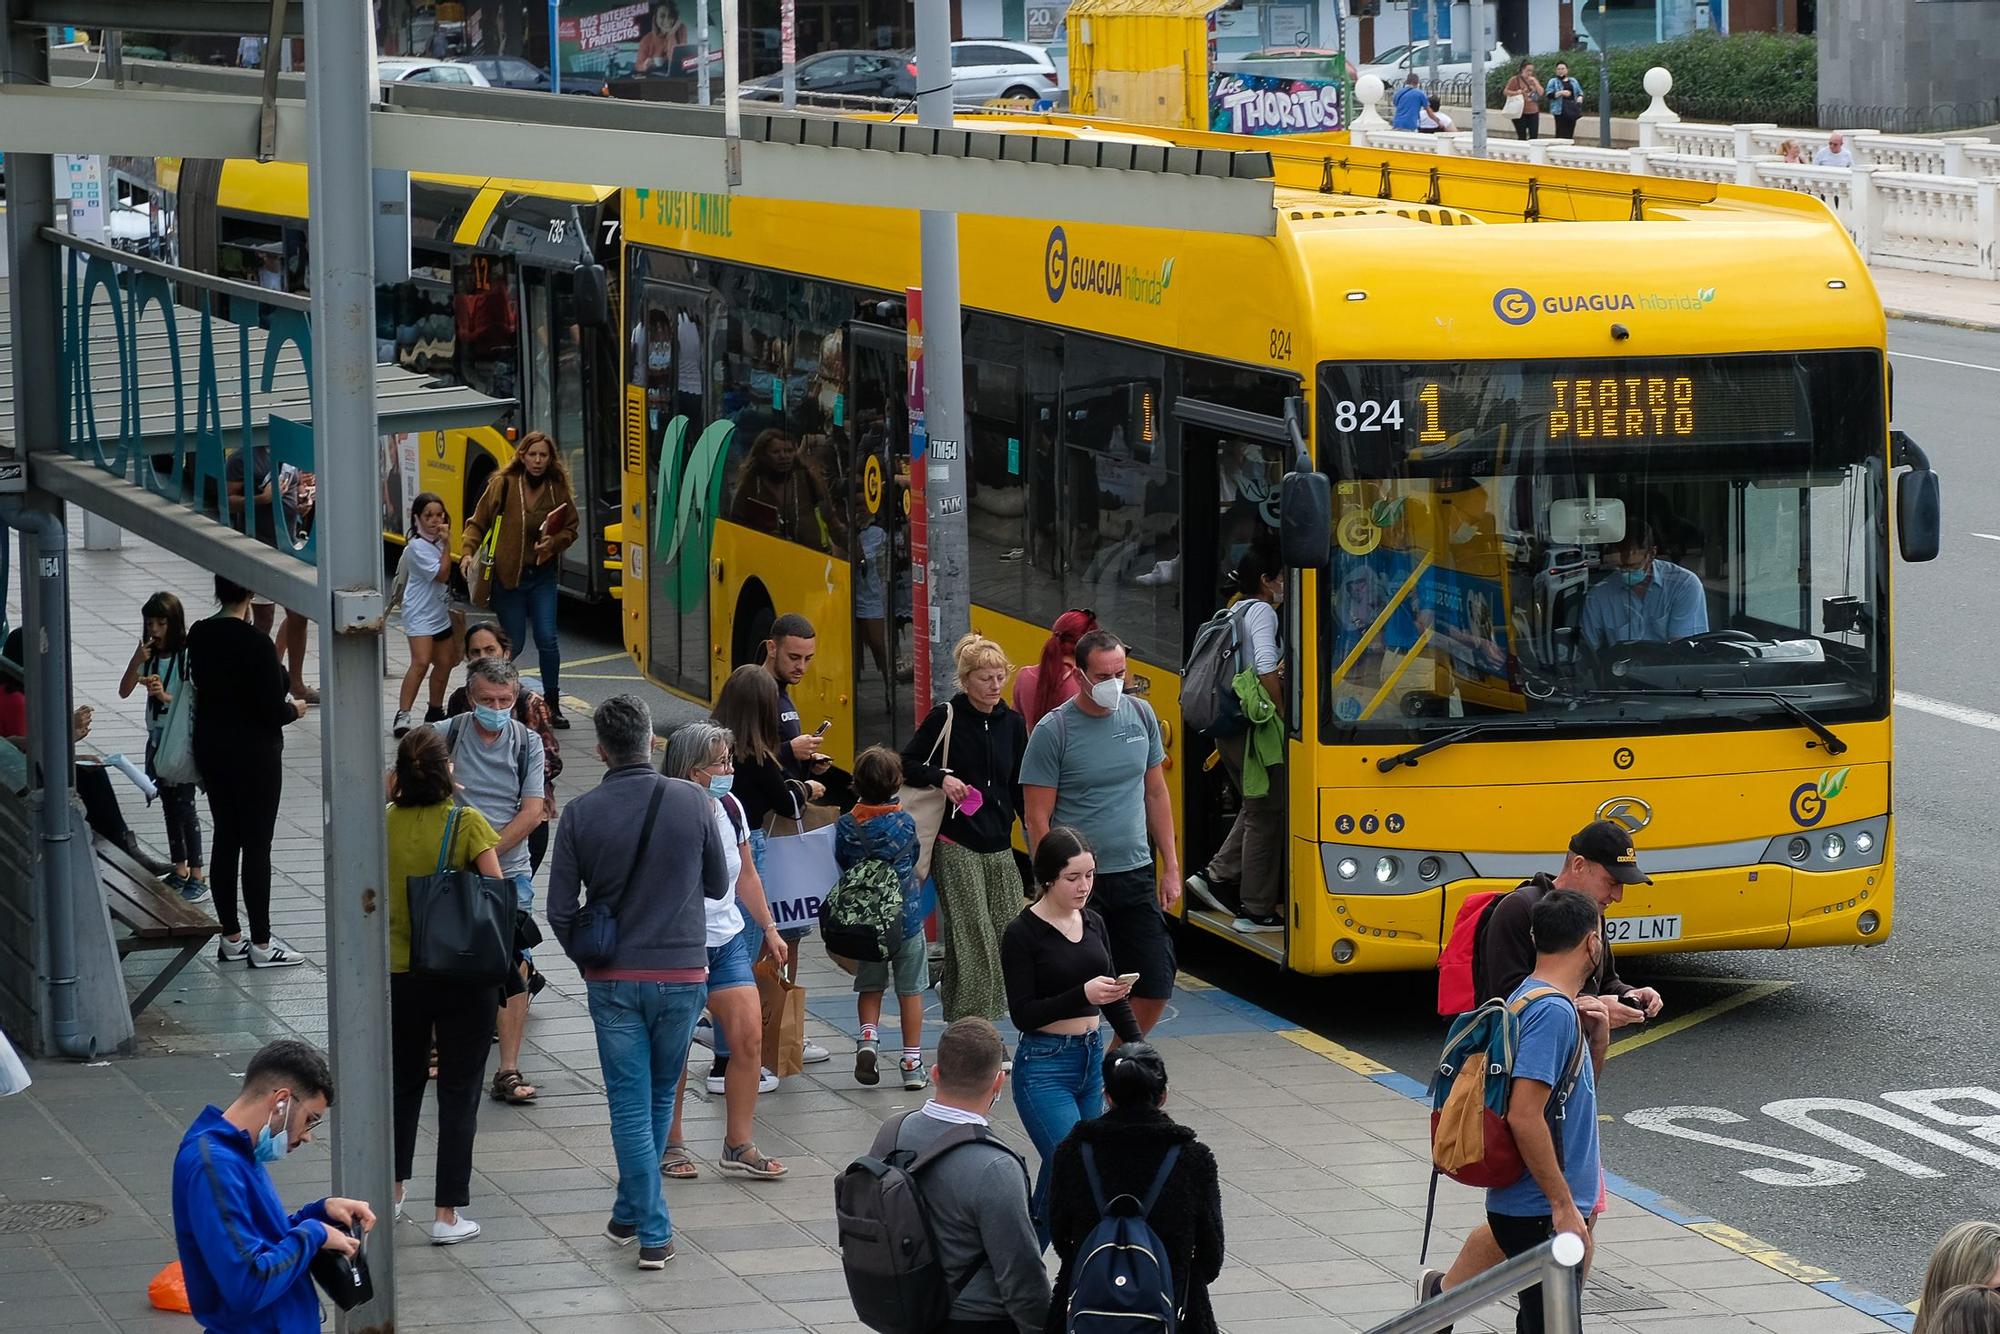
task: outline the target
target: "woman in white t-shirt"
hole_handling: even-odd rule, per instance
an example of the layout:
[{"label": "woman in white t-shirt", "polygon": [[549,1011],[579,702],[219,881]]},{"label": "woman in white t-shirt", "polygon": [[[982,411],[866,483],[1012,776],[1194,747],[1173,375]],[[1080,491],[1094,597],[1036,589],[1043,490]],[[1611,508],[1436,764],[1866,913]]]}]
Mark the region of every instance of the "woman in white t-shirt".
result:
[{"label": "woman in white t-shirt", "polygon": [[[708,965],[708,1009],[712,1020],[715,1061],[709,1076],[709,1091],[723,1094],[725,1110],[724,1147],[717,1165],[721,1171],[769,1180],[786,1174],[785,1164],[758,1151],[751,1133],[757,1095],[778,1083],[761,1068],[762,1020],[753,964],[765,954],[782,966],[788,951],[774,920],[748,844],[749,824],[730,790],[733,784],[732,734],[728,729],[706,721],[687,724],[670,736],[661,772],[704,788],[712,798],[713,815],[723,835],[727,867],[736,892],[720,900],[705,900]],[[660,1170],[668,1180],[694,1179],[700,1170],[684,1142],[681,1113],[686,1066]]]},{"label": "woman in white t-shirt", "polygon": [[[1267,766],[1268,790],[1261,796],[1242,795],[1240,810],[1227,837],[1203,871],[1190,875],[1185,884],[1196,900],[1217,911],[1236,912],[1232,928],[1243,933],[1278,933],[1284,930],[1284,853],[1286,838],[1286,780],[1282,766]],[[1241,558],[1231,578],[1238,597],[1239,670],[1251,668],[1276,707],[1282,725],[1285,700],[1280,614],[1286,587],[1282,565],[1271,543],[1255,540]],[[1246,735],[1217,737],[1215,744],[1232,783],[1243,793]],[[1233,909],[1225,899],[1233,887],[1240,904]]]},{"label": "woman in white t-shirt", "polygon": [[458,662],[458,643],[452,628],[448,581],[452,566],[448,558],[450,523],[444,502],[436,493],[423,492],[412,501],[410,532],[401,559],[403,566],[401,624],[410,646],[411,661],[401,685],[392,733],[399,738],[411,730],[411,711],[424,676],[429,673],[429,720],[443,719],[451,672]]}]

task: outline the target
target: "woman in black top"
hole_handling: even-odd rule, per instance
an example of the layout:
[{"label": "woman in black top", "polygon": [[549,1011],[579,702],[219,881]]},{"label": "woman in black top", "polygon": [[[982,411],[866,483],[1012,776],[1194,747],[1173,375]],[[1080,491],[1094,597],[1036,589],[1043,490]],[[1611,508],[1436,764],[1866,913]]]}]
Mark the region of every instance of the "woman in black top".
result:
[{"label": "woman in black top", "polygon": [[[298,966],[304,958],[270,933],[270,904],[273,840],[281,793],[283,727],[304,715],[307,702],[290,698],[290,681],[270,638],[251,624],[251,590],[217,574],[214,583],[219,615],[193,625],[188,634],[189,674],[197,692],[192,738],[194,758],[210,804],[213,838],[209,880],[224,935],[217,952],[220,962],[245,961],[253,968]],[[240,857],[242,894],[250,917],[250,935],[245,941],[236,909]]]},{"label": "woman in black top", "polygon": [[1179,1147],[1179,1156],[1163,1183],[1147,1219],[1171,1258],[1180,1330],[1187,1334],[1214,1334],[1217,1328],[1207,1288],[1219,1275],[1225,1255],[1217,1163],[1211,1151],[1197,1141],[1193,1130],[1175,1123],[1163,1110],[1167,1089],[1166,1069],[1158,1051],[1142,1043],[1120,1046],[1105,1058],[1101,1076],[1108,1103],[1103,1116],[1079,1122],[1055,1154],[1051,1187],[1051,1228],[1060,1266],[1045,1330],[1057,1334],[1065,1328],[1073,1271],[1081,1244],[1101,1219],[1084,1157],[1086,1145],[1105,1201],[1128,1193],[1143,1202],[1171,1149]]},{"label": "woman in black top", "polygon": [[[781,761],[779,686],[768,670],[750,663],[733,670],[719,695],[710,720],[731,731],[735,777],[731,792],[742,808],[747,823],[754,867],[766,887],[790,898],[787,886],[772,887],[766,876],[768,832],[773,820],[796,821],[802,817],[805,803],[825,795],[825,786],[816,779],[789,778]],[[792,925],[780,931],[788,951],[786,975],[796,981],[800,952],[796,946],[810,928]],[[726,1070],[727,1052],[720,1049],[710,1075],[719,1076]]]},{"label": "woman in black top", "polygon": [[1020,768],[1027,741],[1026,725],[1001,699],[1011,667],[998,643],[974,633],[961,638],[954,652],[960,693],[934,708],[902,751],[905,782],[914,788],[942,787],[950,804],[932,852],[931,873],[936,882],[945,952],[941,994],[945,1022],[973,1016],[997,1021],[1005,1010],[1006,994],[999,959],[999,936],[1020,912],[1024,889],[1010,840],[1020,802]]},{"label": "woman in black top", "polygon": [[1085,908],[1094,884],[1095,856],[1087,841],[1075,829],[1059,826],[1047,831],[1032,861],[1038,896],[1006,929],[1000,948],[1010,1015],[1020,1033],[1011,1079],[1016,1107],[1042,1161],[1031,1205],[1041,1242],[1048,1244],[1050,1171],[1055,1149],[1080,1120],[1100,1114],[1103,1099],[1101,1017],[1109,1020],[1121,1042],[1139,1042],[1141,1034],[1128,1000],[1133,977],[1113,977],[1109,938],[1101,916]]}]

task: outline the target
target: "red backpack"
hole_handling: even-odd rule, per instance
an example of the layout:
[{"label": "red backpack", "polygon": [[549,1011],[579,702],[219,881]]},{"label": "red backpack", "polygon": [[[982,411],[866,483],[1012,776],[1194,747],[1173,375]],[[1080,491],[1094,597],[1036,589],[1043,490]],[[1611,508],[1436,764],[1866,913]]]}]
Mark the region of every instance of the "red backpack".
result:
[{"label": "red backpack", "polygon": [[1437,1008],[1441,1016],[1454,1017],[1474,1009],[1481,999],[1475,996],[1473,963],[1478,941],[1493,910],[1511,890],[1479,892],[1469,895],[1462,904],[1440,955]]}]

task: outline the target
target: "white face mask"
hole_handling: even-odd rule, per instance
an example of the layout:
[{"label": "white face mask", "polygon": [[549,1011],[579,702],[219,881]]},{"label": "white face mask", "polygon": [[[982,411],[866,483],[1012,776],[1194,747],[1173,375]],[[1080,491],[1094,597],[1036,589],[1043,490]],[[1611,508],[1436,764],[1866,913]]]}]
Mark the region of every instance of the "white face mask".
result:
[{"label": "white face mask", "polygon": [[1112,677],[1090,685],[1089,692],[1094,704],[1101,709],[1110,710],[1116,707],[1123,693],[1123,679]]}]

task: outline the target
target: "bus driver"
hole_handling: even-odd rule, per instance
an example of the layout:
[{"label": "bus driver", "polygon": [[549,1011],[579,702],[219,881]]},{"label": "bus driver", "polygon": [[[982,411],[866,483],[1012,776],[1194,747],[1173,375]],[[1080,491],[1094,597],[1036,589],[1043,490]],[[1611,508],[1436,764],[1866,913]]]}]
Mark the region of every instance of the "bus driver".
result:
[{"label": "bus driver", "polygon": [[1697,574],[1658,557],[1656,542],[1650,525],[1642,520],[1629,527],[1621,539],[1604,550],[1604,564],[1609,573],[1589,590],[1581,613],[1580,630],[1586,644],[1595,651],[1631,641],[1669,642],[1706,633],[1709,628],[1704,590]]}]

